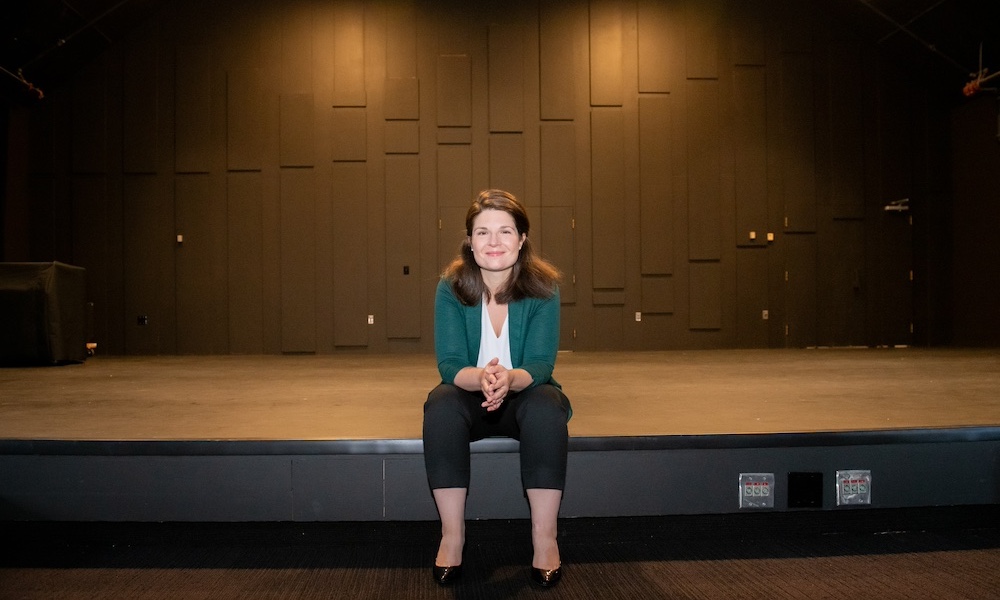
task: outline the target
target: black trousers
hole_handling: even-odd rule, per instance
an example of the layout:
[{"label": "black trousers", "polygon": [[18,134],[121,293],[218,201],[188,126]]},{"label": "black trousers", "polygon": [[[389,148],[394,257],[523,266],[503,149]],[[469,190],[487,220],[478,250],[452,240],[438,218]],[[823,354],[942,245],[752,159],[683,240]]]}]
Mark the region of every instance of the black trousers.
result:
[{"label": "black trousers", "polygon": [[424,406],[423,439],[426,472],[431,489],[448,488],[468,488],[470,480],[470,443],[483,438],[501,436],[519,440],[522,485],[524,489],[564,489],[567,465],[569,401],[558,387],[548,384],[541,384],[517,393],[509,393],[499,410],[488,412],[481,405],[485,398],[481,392],[469,392],[450,384],[442,383],[431,391]]}]

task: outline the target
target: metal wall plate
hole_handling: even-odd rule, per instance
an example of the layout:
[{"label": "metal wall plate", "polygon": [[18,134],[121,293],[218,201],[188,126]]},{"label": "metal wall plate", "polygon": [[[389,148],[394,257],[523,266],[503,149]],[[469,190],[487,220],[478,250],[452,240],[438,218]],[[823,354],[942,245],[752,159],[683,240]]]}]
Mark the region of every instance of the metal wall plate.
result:
[{"label": "metal wall plate", "polygon": [[871,505],[871,490],[872,478],[870,470],[845,470],[836,472],[837,492],[837,505]]},{"label": "metal wall plate", "polygon": [[740,473],[739,478],[739,509],[754,508],[774,508],[774,498],[775,478],[773,473]]}]

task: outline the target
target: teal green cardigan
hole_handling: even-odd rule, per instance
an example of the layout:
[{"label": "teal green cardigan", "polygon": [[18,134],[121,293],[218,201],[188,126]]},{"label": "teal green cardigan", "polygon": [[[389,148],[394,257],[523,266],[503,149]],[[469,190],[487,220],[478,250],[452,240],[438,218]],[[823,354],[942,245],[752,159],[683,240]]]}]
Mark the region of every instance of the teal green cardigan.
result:
[{"label": "teal green cardigan", "polygon": [[[557,288],[550,298],[528,298],[508,303],[508,321],[512,366],[526,370],[531,375],[533,382],[529,387],[545,383],[560,386],[552,377],[559,343],[560,296]],[[440,279],[436,291],[434,320],[435,348],[439,369],[443,382],[453,384],[458,372],[463,368],[477,365],[481,336],[482,311],[481,302],[471,306],[464,306],[454,293],[450,280]]]}]

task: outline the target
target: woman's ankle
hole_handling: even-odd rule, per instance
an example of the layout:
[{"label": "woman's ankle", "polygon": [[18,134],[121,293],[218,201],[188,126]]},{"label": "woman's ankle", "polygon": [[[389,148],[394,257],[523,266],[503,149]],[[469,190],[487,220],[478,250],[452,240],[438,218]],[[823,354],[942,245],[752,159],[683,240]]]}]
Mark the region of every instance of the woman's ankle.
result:
[{"label": "woman's ankle", "polygon": [[541,536],[537,536],[533,535],[533,555],[532,566],[544,570],[551,570],[559,567],[561,563],[560,553],[556,537],[547,535]]},{"label": "woman's ankle", "polygon": [[456,566],[461,565],[464,547],[464,532],[447,534],[443,532],[435,562],[436,566]]}]

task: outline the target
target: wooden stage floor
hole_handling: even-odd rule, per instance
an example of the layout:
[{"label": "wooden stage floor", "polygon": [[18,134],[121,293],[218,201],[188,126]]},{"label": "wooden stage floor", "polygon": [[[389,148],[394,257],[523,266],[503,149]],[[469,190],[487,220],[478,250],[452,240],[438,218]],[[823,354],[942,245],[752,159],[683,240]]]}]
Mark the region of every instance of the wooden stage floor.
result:
[{"label": "wooden stage floor", "polygon": [[[560,353],[555,373],[575,407],[569,431],[573,437],[655,436],[795,433],[1000,427],[1000,349],[904,349],[742,350]],[[334,354],[319,356],[223,356],[95,357],[82,364],[53,367],[0,368],[0,440],[388,440],[421,438],[421,407],[427,393],[438,381],[433,355]]]}]

